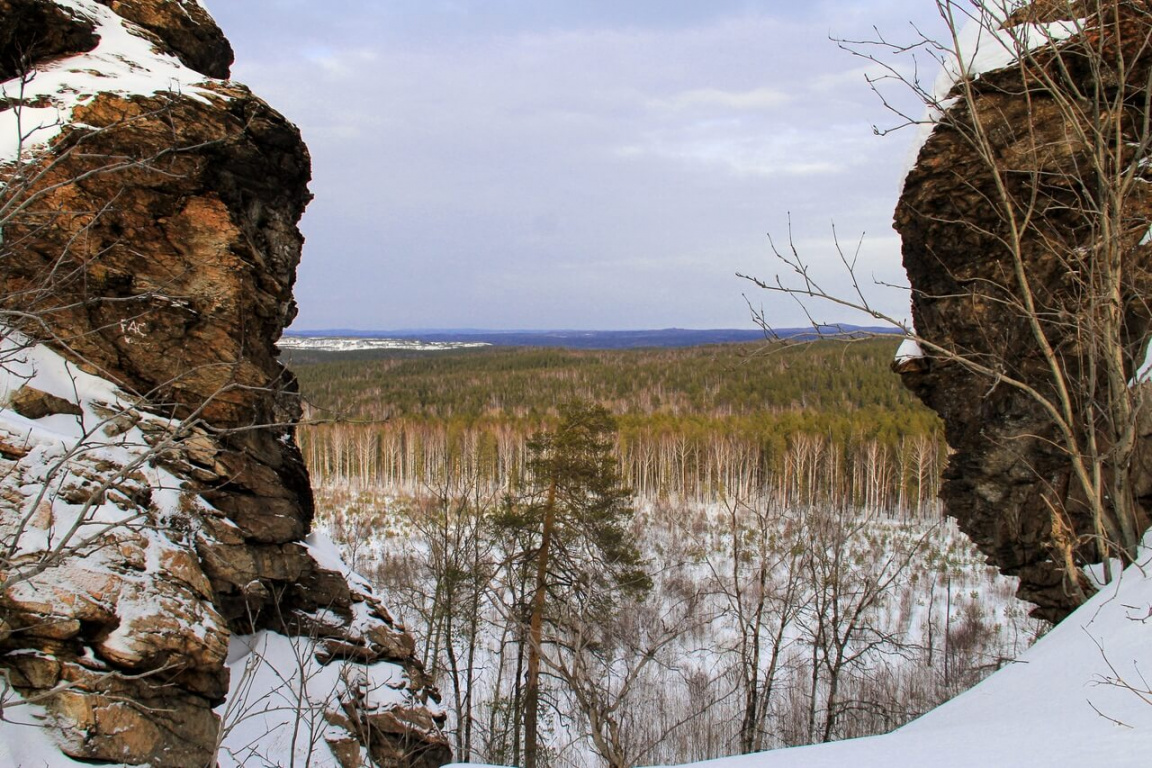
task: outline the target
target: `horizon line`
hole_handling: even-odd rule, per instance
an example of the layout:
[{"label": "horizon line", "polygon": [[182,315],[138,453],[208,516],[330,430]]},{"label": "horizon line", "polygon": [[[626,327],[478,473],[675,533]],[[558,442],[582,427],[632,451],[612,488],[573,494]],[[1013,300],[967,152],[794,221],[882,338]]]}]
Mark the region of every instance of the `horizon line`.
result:
[{"label": "horizon line", "polygon": [[853,331],[898,332],[898,329],[889,329],[878,326],[863,326],[845,323],[830,323],[814,325],[781,327],[768,329],[713,326],[709,327],[683,327],[679,326],[599,329],[585,328],[531,328],[519,329],[497,328],[456,327],[403,328],[395,329],[350,328],[346,327],[303,329],[284,329],[284,335],[332,334],[337,333],[367,334],[405,334],[428,333],[511,334],[572,333],[644,333],[676,331],[681,332],[721,332],[760,333],[794,331],[810,331],[814,329],[839,329]]}]

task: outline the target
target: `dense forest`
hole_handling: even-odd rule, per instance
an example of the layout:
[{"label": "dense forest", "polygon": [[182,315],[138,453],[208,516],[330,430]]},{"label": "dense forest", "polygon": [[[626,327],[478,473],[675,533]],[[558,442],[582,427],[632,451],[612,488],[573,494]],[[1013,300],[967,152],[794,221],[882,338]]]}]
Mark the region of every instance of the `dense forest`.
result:
[{"label": "dense forest", "polygon": [[298,376],[304,394],[312,404],[345,416],[367,418],[480,419],[485,417],[531,419],[555,413],[555,403],[574,398],[602,402],[621,417],[633,414],[716,418],[802,411],[826,418],[839,409],[859,414],[848,420],[853,427],[884,438],[933,430],[933,416],[891,376],[888,365],[900,340],[885,338],[852,341],[826,340],[812,343],[736,344],[669,349],[606,350],[535,349],[495,347],[437,352],[388,351],[331,353],[309,351],[286,353],[286,360]]},{"label": "dense forest", "polygon": [[905,391],[888,368],[897,341],[881,339],[849,342],[830,340],[807,344],[733,344],[680,349],[588,350],[496,348],[442,352],[297,353],[289,357],[309,406],[309,426],[301,428],[301,442],[313,473],[322,483],[330,479],[413,488],[443,482],[449,466],[507,488],[522,482],[526,436],[555,422],[557,405],[575,398],[604,405],[618,418],[618,456],[623,476],[640,495],[704,500],[734,493],[745,496],[771,486],[787,494],[815,493],[816,483],[837,494],[872,494],[875,505],[920,510],[935,494],[942,448],[936,417]]}]

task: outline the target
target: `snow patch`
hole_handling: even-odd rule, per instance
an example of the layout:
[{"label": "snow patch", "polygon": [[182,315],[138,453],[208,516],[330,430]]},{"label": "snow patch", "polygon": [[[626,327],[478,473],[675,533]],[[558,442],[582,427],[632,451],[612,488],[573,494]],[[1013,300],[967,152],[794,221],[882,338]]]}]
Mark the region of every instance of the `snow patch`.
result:
[{"label": "snow patch", "polygon": [[916,340],[911,338],[906,338],[901,344],[896,352],[894,360],[897,363],[923,358],[924,354],[922,348]]},{"label": "snow patch", "polygon": [[53,0],[61,7],[94,23],[99,42],[94,50],[49,63],[26,79],[16,78],[0,84],[0,98],[31,106],[16,106],[0,112],[0,163],[24,160],[28,153],[47,144],[69,123],[74,109],[91,101],[101,92],[130,96],[136,95],[149,96],[162,92],[179,93],[204,102],[222,97],[201,86],[208,78],[183,64],[175,57],[156,51],[150,41],[141,36],[139,28],[93,0]]},{"label": "snow patch", "polygon": [[930,101],[909,152],[909,161],[905,176],[912,170],[924,145],[939,124],[944,114],[960,100],[951,93],[964,78],[977,79],[986,73],[1004,68],[1020,60],[1021,56],[1045,46],[1054,46],[1083,30],[1083,20],[1054,22],[1045,24],[1021,24],[1006,28],[1001,25],[1012,9],[990,3],[968,12],[968,21],[958,18],[946,19],[951,27],[957,29],[949,51],[945,53],[930,96]]}]

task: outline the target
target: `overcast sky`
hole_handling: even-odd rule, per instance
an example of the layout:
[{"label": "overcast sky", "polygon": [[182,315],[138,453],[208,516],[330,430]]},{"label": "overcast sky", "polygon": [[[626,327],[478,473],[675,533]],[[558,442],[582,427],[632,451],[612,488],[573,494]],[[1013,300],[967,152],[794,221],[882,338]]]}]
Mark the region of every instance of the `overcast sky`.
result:
[{"label": "overcast sky", "polygon": [[[928,30],[939,26],[931,0],[819,0],[803,3],[755,0],[204,0],[237,51],[233,74],[299,125],[313,155],[314,199],[301,225],[307,239],[296,292],[301,311],[293,330],[435,328],[582,329],[752,327],[744,295],[781,327],[806,324],[794,302],[758,291],[734,274],[776,275],[767,234],[787,242],[789,213],[797,247],[818,267],[834,260],[832,225],[849,249],[863,235],[864,278],[903,282],[892,212],[914,138],[913,129],[878,138],[872,128],[896,122],[865,83],[866,62],[839,49],[830,38],[870,38],[873,25],[894,38],[911,39],[910,21]],[[877,289],[877,300],[903,317],[907,302],[897,291]]]}]

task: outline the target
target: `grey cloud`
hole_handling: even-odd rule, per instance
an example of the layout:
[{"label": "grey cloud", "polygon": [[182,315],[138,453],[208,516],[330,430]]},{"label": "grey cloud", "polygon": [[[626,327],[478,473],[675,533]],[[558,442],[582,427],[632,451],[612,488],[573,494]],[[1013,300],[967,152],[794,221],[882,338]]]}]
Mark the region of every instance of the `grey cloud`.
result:
[{"label": "grey cloud", "polygon": [[[889,119],[862,79],[843,75],[862,66],[827,40],[828,23],[807,12],[776,13],[785,3],[587,3],[511,2],[441,4],[333,2],[318,14],[318,4],[246,0],[216,14],[238,50],[237,76],[300,124],[314,156],[316,198],[303,222],[308,241],[298,284],[300,327],[621,327],[749,325],[737,272],[772,271],[765,231],[780,232],[788,217],[809,237],[814,261],[826,262],[830,220],[841,222],[845,231],[868,230],[876,239],[869,256],[890,266],[899,260],[888,226],[909,138],[880,140],[871,135],[871,124]],[[802,323],[793,307],[779,307],[780,323]],[[269,7],[278,13],[270,25],[260,15]]]}]

